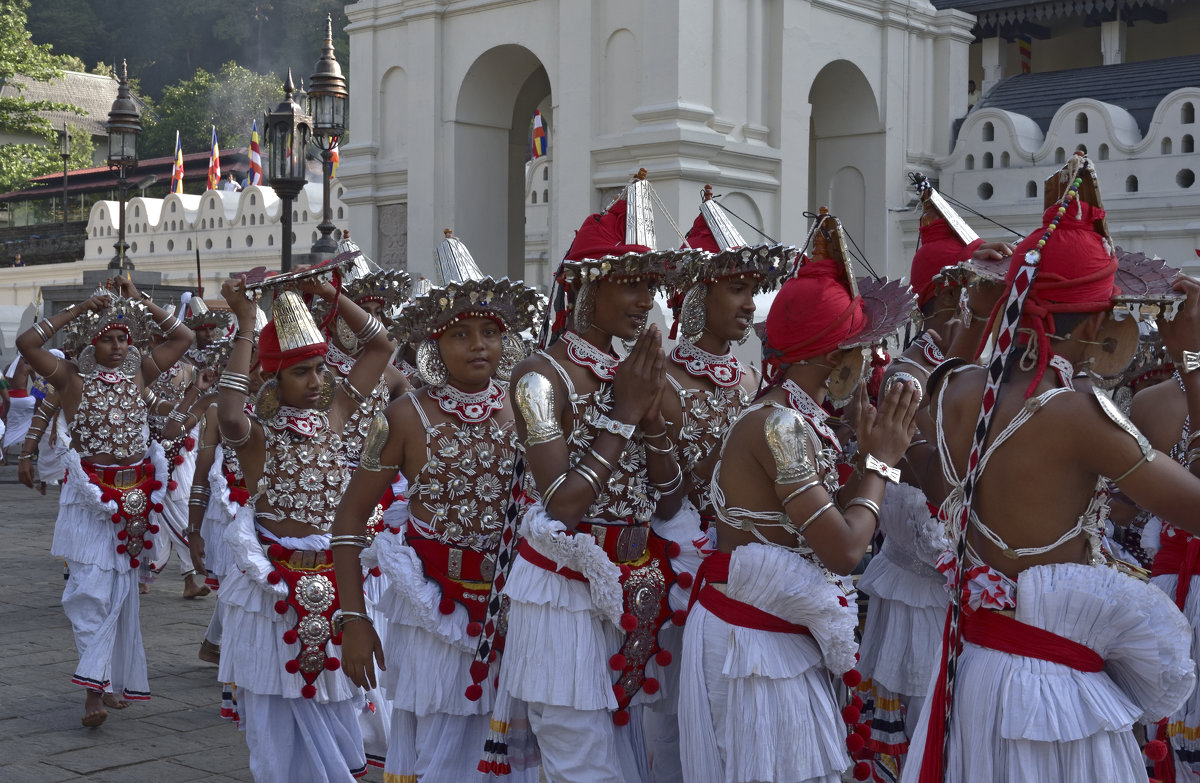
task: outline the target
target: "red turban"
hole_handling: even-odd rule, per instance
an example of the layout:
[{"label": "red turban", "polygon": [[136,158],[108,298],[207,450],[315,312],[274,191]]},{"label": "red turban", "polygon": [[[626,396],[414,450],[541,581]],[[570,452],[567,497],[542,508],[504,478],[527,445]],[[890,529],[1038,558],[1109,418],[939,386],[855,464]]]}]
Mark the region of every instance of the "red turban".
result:
[{"label": "red turban", "polygon": [[977,248],[984,243],[980,238],[968,245],[962,242],[946,220],[939,217],[927,225],[920,226],[920,245],[913,258],[910,280],[912,288],[918,295],[918,306],[922,307],[936,294],[937,286],[932,279],[943,269],[955,265],[970,258]]},{"label": "red turban", "polygon": [[766,344],[764,348],[764,359],[769,365],[778,366],[812,358],[836,349],[868,325],[861,297],[851,297],[844,266],[835,260],[825,259],[803,264],[793,278],[786,281],[774,299],[766,321]]},{"label": "red turban", "polygon": [[[1039,354],[1038,370],[1026,393],[1027,397],[1034,392],[1043,375],[1051,353],[1048,336],[1055,331],[1054,313],[1101,313],[1111,308],[1113,296],[1120,293],[1114,282],[1118,261],[1094,225],[1105,217],[1104,210],[1076,199],[1067,206],[1062,218],[1041,250],[1041,259],[1036,277],[1023,308],[1020,327],[1034,330],[1038,340]],[[998,302],[992,316],[993,323],[1005,305],[1013,282],[1028,252],[1033,250],[1057,215],[1059,207],[1057,202],[1044,212],[1042,226],[1019,243],[1014,251],[1006,280],[1006,293]]]},{"label": "red turban", "polygon": [[100,338],[109,331],[120,330],[125,332],[127,339],[131,338],[130,328],[125,323],[118,321],[114,321],[105,326],[95,335],[91,341],[91,345],[95,345]]},{"label": "red turban", "polygon": [[621,197],[606,212],[590,215],[577,232],[571,247],[564,260],[575,261],[600,258],[607,255],[620,256],[629,253],[651,253],[651,248],[639,245],[626,244],[626,199]]},{"label": "red turban", "polygon": [[726,249],[719,246],[706,221],[703,212],[696,218],[691,228],[686,235],[687,245],[694,249],[714,253],[719,253]]},{"label": "red turban", "polygon": [[274,373],[310,358],[325,355],[328,349],[328,343],[316,343],[285,351],[281,349],[274,320],[270,320],[259,336],[258,357],[264,372]]}]

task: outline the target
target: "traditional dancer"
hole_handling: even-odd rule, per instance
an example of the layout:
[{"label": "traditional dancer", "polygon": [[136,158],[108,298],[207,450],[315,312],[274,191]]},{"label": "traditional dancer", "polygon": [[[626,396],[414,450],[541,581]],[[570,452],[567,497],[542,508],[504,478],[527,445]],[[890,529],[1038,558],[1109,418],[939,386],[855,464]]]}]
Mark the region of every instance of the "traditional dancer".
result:
[{"label": "traditional dancer", "polygon": [[[156,529],[165,487],[166,466],[159,446],[148,442],[147,410],[155,401],[148,389],[163,367],[171,367],[191,342],[191,331],[152,302],[142,302],[134,284],[128,278],[116,278],[109,289],[40,322],[17,338],[17,346],[33,368],[56,388],[72,438],[72,449],[67,456],[67,481],[62,491],[51,553],[68,561],[69,575],[62,603],[75,635],[81,659],[72,681],[87,688],[83,724],[96,727],[107,718],[106,706],[120,709],[128,705],[113,693],[119,689],[126,699],[149,699],[149,687],[138,616],[137,570]],[[83,337],[84,346],[76,365],[55,356],[42,345],[69,321]],[[137,346],[151,316],[168,337],[159,347],[143,355]]]},{"label": "traditional dancer", "polygon": [[[63,480],[65,471],[65,457],[70,441],[56,391],[42,378],[36,377],[33,392],[38,401],[33,414],[31,424],[25,438],[19,459],[18,478],[26,486],[37,489],[44,496],[48,484],[56,486]],[[59,359],[67,358],[61,350],[53,348],[49,351]]]},{"label": "traditional dancer", "polygon": [[[658,647],[658,631],[672,616],[666,595],[675,580],[670,561],[680,548],[649,531],[650,516],[673,517],[685,494],[684,480],[661,411],[666,363],[657,326],[646,326],[654,285],[678,253],[654,253],[648,184],[643,171],[609,209],[586,219],[561,267],[557,284],[572,302],[552,323],[557,327],[571,324],[558,341],[521,363],[512,375],[518,434],[529,466],[524,487],[533,501],[521,524],[523,538],[504,591],[510,602],[506,644],[498,693],[528,703],[529,719],[540,748],[544,773],[548,781],[637,781],[649,779],[640,716],[642,704],[661,698],[658,675],[672,658]],[[613,338],[636,342],[626,358],[620,362],[610,348]]]},{"label": "traditional dancer", "polygon": [[[760,382],[757,369],[743,365],[733,354],[732,342],[747,340],[753,327],[755,293],[774,290],[789,271],[796,249],[777,245],[748,246],[723,208],[712,197],[712,186],[705,186],[700,212],[685,238],[687,246],[700,252],[678,266],[667,276],[668,299],[676,318],[670,337],[680,340],[668,355],[667,378],[670,388],[663,401],[663,411],[689,496],[678,513],[669,519],[653,519],[655,533],[680,545],[681,554],[676,563],[686,574],[670,592],[672,610],[687,610],[688,589],[703,556],[715,550],[716,531],[709,487],[717,452],[726,429],[753,398]],[[656,783],[682,780],[676,712],[678,693],[678,666],[666,668],[662,682],[663,697],[646,716],[651,766]],[[677,657],[682,649],[683,627],[670,623],[660,632],[660,645]]]},{"label": "traditional dancer", "polygon": [[[872,730],[866,745],[877,754],[881,772],[896,779],[934,670],[948,598],[937,562],[948,543],[936,510],[948,490],[942,479],[933,426],[925,400],[917,414],[917,433],[901,464],[901,482],[887,485],[880,515],[881,547],[877,547],[856,588],[870,599],[860,645],[860,694],[866,702],[864,713]],[[886,368],[881,389],[898,379],[926,389],[931,375],[949,354],[966,353],[973,356],[996,298],[1001,294],[1012,246],[1002,242],[984,243],[923,177],[915,177],[923,209],[920,228],[920,245],[913,259],[910,280],[922,313],[924,331]]]},{"label": "traditional dancer", "polygon": [[[487,600],[495,571],[516,449],[516,436],[507,389],[494,376],[512,371],[512,351],[504,349],[539,318],[540,295],[520,284],[485,277],[437,288],[409,304],[395,326],[405,340],[418,344],[423,387],[390,405],[374,422],[363,459],[338,510],[333,539],[344,623],[343,670],[361,687],[376,687],[373,656],[383,672],[380,683],[393,704],[385,772],[388,780],[455,783],[486,778],[477,768],[488,734],[494,700],[490,677],[474,702],[464,695],[485,617]],[[380,533],[359,559],[359,551],[370,539],[367,524],[377,498],[387,489],[398,470],[408,477],[407,523]],[[375,608],[375,622],[388,627],[382,643],[366,610],[361,590],[363,565],[381,570],[389,586]],[[517,773],[514,779],[537,780],[536,768]]]},{"label": "traditional dancer", "polygon": [[[989,367],[946,367],[930,391],[942,462],[953,491],[942,508],[956,535],[956,549],[943,559],[962,613],[949,612],[946,637],[963,639],[959,652],[943,644],[942,665],[910,746],[904,781],[995,781],[1016,779],[1070,781],[1145,781],[1147,772],[1131,728],[1138,719],[1156,720],[1181,708],[1195,684],[1194,665],[1188,653],[1191,631],[1172,601],[1159,590],[1106,566],[1100,546],[1107,501],[1106,475],[1128,496],[1171,523],[1195,530],[1200,483],[1176,462],[1161,457],[1103,393],[1076,389],[1074,378],[1084,368],[1127,364],[1131,357],[1119,335],[1137,316],[1166,307],[1174,295],[1163,281],[1161,262],[1141,276],[1125,302],[1113,302],[1117,267],[1090,162],[1079,155],[1045,184],[1050,203],[1041,228],[1016,246],[1007,281],[1008,292],[996,311],[999,352]],[[1189,298],[1175,321],[1159,325],[1172,355],[1200,348],[1200,286],[1188,278],[1176,284]],[[1109,317],[1115,308],[1125,320]]]},{"label": "traditional dancer", "polygon": [[[718,522],[718,551],[704,561],[692,594],[698,597],[685,626],[679,714],[684,775],[689,782],[838,781],[850,765],[845,727],[832,680],[854,667],[856,612],[852,591],[835,574],[849,574],[860,560],[876,528],[885,483],[899,472],[893,467],[909,444],[919,397],[911,385],[894,385],[876,410],[859,390],[855,430],[858,441],[858,471],[839,491],[837,467],[842,450],[820,404],[830,395],[840,408],[859,385],[869,350],[901,327],[912,315],[912,298],[905,285],[870,280],[855,284],[844,258],[827,258],[819,243],[813,255],[781,288],[767,317],[763,357],[775,371],[768,391],[738,417],[726,433],[714,472],[712,498]],[[834,217],[822,214],[813,233],[837,253],[841,227]]]},{"label": "traditional dancer", "polygon": [[18,355],[9,366],[5,374],[9,403],[4,418],[4,428],[0,435],[0,448],[5,454],[14,445],[23,441],[32,421],[33,413],[37,400],[31,393],[31,382],[35,377],[31,371],[28,361],[22,356]]},{"label": "traditional dancer", "polygon": [[[293,290],[279,290],[272,304],[273,318],[259,336],[259,362],[269,379],[259,392],[254,418],[245,414],[256,306],[246,295],[244,278],[226,280],[221,292],[237,317],[238,329],[229,363],[218,384],[218,420],[222,439],[235,449],[247,486],[255,490],[224,534],[236,564],[220,587],[227,604],[218,678],[223,682],[236,682],[254,778],[259,781],[346,781],[365,772],[366,764],[356,708],[359,693],[336,669],[340,665],[335,656],[341,627],[330,623],[338,607],[328,530],[350,474],[342,456],[340,431],[355,409],[367,403],[391,353],[382,325],[327,282],[317,282],[329,271],[309,270],[301,288],[330,302],[365,348],[348,377],[336,383],[324,364],[327,345],[300,296]],[[281,288],[291,276],[276,282]]]}]

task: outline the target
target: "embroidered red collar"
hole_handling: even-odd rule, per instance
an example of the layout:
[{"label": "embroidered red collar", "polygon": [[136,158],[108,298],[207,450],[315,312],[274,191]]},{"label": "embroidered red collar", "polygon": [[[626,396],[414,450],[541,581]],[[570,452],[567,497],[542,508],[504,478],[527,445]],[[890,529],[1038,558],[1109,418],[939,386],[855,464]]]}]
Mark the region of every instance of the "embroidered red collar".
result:
[{"label": "embroidered red collar", "polygon": [[562,338],[566,346],[567,358],[577,365],[588,369],[600,380],[604,382],[612,382],[615,377],[620,360],[615,356],[596,347],[575,333],[568,331],[563,333]]},{"label": "embroidered red collar", "polygon": [[325,358],[326,365],[333,369],[342,377],[348,377],[355,363],[355,359],[336,346],[331,339],[328,343],[328,349]]},{"label": "embroidered red collar", "polygon": [[719,387],[728,388],[739,386],[745,371],[732,352],[722,356],[710,353],[686,342],[679,342],[670,355],[671,360],[683,368],[688,374],[698,378],[706,377]]},{"label": "embroidered red collar", "polygon": [[945,357],[928,333],[924,333],[914,341],[914,346],[919,347],[923,357],[927,364],[935,368],[945,361]]},{"label": "embroidered red collar", "polygon": [[302,409],[289,406],[280,406],[276,414],[268,419],[265,423],[277,430],[289,429],[303,436],[310,437],[316,434],[328,426],[328,419],[325,412],[317,409]]},{"label": "embroidered red collar", "polygon": [[486,420],[496,411],[502,409],[507,391],[493,379],[487,388],[477,393],[464,392],[449,384],[439,387],[429,387],[428,396],[435,401],[443,412],[454,416],[464,423],[475,424]]}]

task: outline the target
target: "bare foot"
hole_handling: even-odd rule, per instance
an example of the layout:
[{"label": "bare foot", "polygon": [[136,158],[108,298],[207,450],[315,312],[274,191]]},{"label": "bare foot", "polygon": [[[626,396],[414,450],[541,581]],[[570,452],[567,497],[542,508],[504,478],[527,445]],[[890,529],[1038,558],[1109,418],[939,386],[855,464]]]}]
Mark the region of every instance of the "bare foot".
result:
[{"label": "bare foot", "polygon": [[103,693],[103,704],[108,707],[119,710],[125,709],[126,707],[130,706],[130,702],[118,698],[114,693]]},{"label": "bare foot", "polygon": [[108,715],[104,705],[104,701],[101,692],[89,689],[85,698],[85,712],[81,722],[83,726],[91,728],[97,727],[104,723]]},{"label": "bare foot", "polygon": [[211,592],[210,588],[202,582],[197,582],[197,576],[193,574],[185,578],[183,597],[185,599],[191,599],[206,596]]},{"label": "bare foot", "polygon": [[47,486],[46,482],[38,482],[37,489],[41,495],[45,495],[46,493]]},{"label": "bare foot", "polygon": [[139,583],[139,594],[145,595],[150,593],[150,583]]}]

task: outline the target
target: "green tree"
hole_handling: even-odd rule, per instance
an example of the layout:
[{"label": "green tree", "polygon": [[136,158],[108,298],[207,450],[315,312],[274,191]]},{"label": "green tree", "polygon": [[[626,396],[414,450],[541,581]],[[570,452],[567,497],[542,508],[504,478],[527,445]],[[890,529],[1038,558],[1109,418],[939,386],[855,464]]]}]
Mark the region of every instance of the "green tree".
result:
[{"label": "green tree", "polygon": [[175,131],[179,131],[184,153],[205,151],[209,148],[212,126],[216,126],[220,145],[226,150],[248,146],[252,120],[261,120],[264,110],[277,104],[282,98],[282,81],[274,74],[259,74],[229,61],[215,74],[202,69],[197,70],[191,79],[166,87],[160,100],[155,107],[157,122],[144,131],[141,144],[145,157],[168,156],[174,152]]},{"label": "green tree", "polygon": [[[0,145],[0,193],[24,187],[30,178],[54,171],[62,164],[57,152],[57,138],[50,122],[40,113],[48,111],[79,111],[68,104],[45,101],[32,101],[18,95],[0,99],[0,133],[41,137],[45,146],[34,143],[13,143]],[[62,76],[62,59],[54,55],[49,44],[34,44],[26,27],[29,0],[4,0],[0,5],[0,82],[14,86],[20,85],[12,78],[18,76],[38,81],[49,81]]]},{"label": "green tree", "polygon": [[[0,149],[0,192],[8,192],[27,188],[33,178],[61,171],[63,163],[59,151],[57,135],[53,133],[54,138],[51,144],[9,144]],[[67,125],[72,138],[71,154],[67,166],[72,170],[92,167],[95,147],[89,132],[77,125]]]}]

